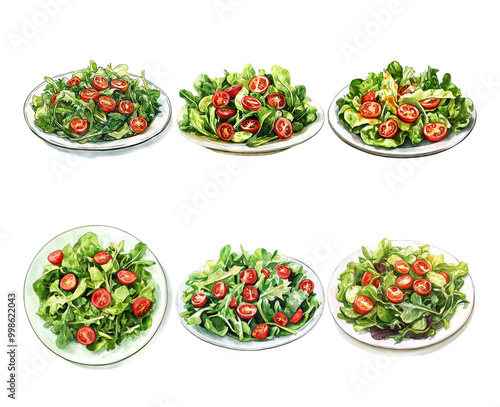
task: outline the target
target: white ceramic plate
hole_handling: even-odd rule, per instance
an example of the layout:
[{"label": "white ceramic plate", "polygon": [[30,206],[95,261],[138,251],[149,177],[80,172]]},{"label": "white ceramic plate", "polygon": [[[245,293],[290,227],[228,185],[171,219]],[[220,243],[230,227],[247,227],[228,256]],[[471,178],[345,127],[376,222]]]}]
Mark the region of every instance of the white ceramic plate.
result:
[{"label": "white ceramic plate", "polygon": [[95,233],[98,237],[101,246],[105,247],[111,242],[118,243],[124,239],[124,251],[129,252],[140,240],[122,230],[107,226],[84,226],[67,231],[55,237],[45,245],[35,257],[27,273],[24,286],[24,304],[29,321],[35,333],[45,346],[57,355],[73,363],[95,367],[100,367],[117,363],[130,357],[145,347],[159,329],[166,313],[169,300],[169,294],[166,276],[158,260],[148,248],[144,259],[153,261],[157,264],[147,268],[152,273],[152,282],[155,286],[155,294],[156,301],[152,308],[152,326],[133,338],[129,337],[113,350],[109,351],[102,349],[96,352],[91,352],[75,340],[69,341],[66,348],[61,349],[56,346],[56,335],[50,331],[49,327],[44,327],[44,321],[36,314],[40,304],[39,299],[32,287],[34,282],[42,276],[43,267],[48,264],[47,257],[51,252],[61,249],[68,243],[72,245],[76,243],[80,237],[89,232]]},{"label": "white ceramic plate", "polygon": [[340,121],[338,115],[339,109],[336,103],[340,99],[349,93],[349,85],[338,93],[331,104],[328,113],[328,118],[331,128],[340,139],[351,146],[362,151],[372,154],[386,157],[405,158],[428,156],[442,152],[455,146],[464,140],[472,130],[475,125],[477,116],[476,109],[474,109],[471,119],[467,127],[458,132],[453,132],[449,134],[442,140],[438,142],[434,142],[424,139],[418,146],[414,146],[408,138],[401,146],[391,149],[365,144],[360,135],[351,133]]},{"label": "white ceramic plate", "polygon": [[[35,124],[35,112],[32,107],[32,99],[34,95],[40,96],[47,84],[43,82],[32,91],[28,96],[24,105],[24,114],[25,120],[30,129],[40,138],[50,144],[61,148],[84,151],[105,151],[121,149],[134,146],[145,142],[153,138],[162,132],[166,127],[170,121],[172,110],[169,99],[165,93],[153,83],[147,81],[149,88],[160,90],[160,96],[158,100],[161,106],[159,114],[155,118],[146,131],[131,137],[116,140],[97,142],[89,142],[82,144],[60,137],[54,133],[46,133]],[[52,79],[57,80],[64,77],[70,77],[72,72],[56,76]],[[133,79],[138,78],[142,80],[142,78],[135,75],[129,75]]]},{"label": "white ceramic plate", "polygon": [[[182,298],[183,292],[189,287],[185,284],[181,284],[177,294],[177,312],[184,327],[191,333],[200,339],[211,344],[229,349],[236,350],[249,351],[269,349],[281,346],[294,341],[302,337],[306,334],[316,325],[320,318],[323,311],[325,299],[323,287],[319,278],[309,267],[300,261],[289,256],[281,254],[282,259],[289,260],[301,265],[307,272],[307,278],[311,279],[315,286],[314,291],[317,295],[316,297],[320,304],[312,319],[305,324],[298,330],[296,335],[291,335],[280,337],[267,341],[254,341],[242,342],[228,335],[222,337],[197,325],[188,325],[185,319],[179,315],[185,311],[184,304]],[[204,265],[197,270],[203,269]]]},{"label": "white ceramic plate", "polygon": [[[406,350],[423,348],[437,344],[449,338],[458,332],[466,323],[470,317],[473,311],[475,299],[474,285],[469,274],[463,277],[464,284],[460,291],[465,294],[469,303],[466,309],[463,303],[458,305],[450,321],[450,326],[448,329],[438,328],[434,337],[418,340],[409,338],[405,338],[401,343],[395,343],[393,339],[389,338],[386,340],[377,340],[373,339],[368,331],[355,332],[353,324],[337,317],[342,305],[336,298],[338,290],[339,277],[342,272],[346,270],[348,263],[352,261],[357,262],[359,257],[364,257],[361,250],[359,250],[349,256],[337,267],[332,276],[329,284],[328,293],[328,299],[330,310],[335,321],[342,331],[352,338],[365,344],[380,348],[396,350]],[[434,246],[430,246],[430,252],[433,254],[443,254],[445,262],[458,264],[460,262],[454,257],[445,251]],[[401,240],[399,241],[392,241],[393,246],[399,246],[404,247],[411,246],[416,248],[425,244],[414,241]],[[372,250],[376,249],[378,245],[367,246],[367,249]]]},{"label": "white ceramic plate", "polygon": [[[218,152],[241,155],[265,155],[279,152],[298,145],[310,139],[320,131],[324,123],[324,113],[319,104],[313,100],[309,103],[317,109],[317,119],[309,125],[304,127],[300,132],[294,134],[291,138],[284,140],[279,139],[254,148],[247,147],[245,143],[235,143],[218,140],[207,137],[195,135],[179,130],[188,140],[204,147]],[[182,123],[183,119],[183,115],[187,113],[187,105],[185,104],[180,110],[177,116],[177,123],[179,127]]]}]

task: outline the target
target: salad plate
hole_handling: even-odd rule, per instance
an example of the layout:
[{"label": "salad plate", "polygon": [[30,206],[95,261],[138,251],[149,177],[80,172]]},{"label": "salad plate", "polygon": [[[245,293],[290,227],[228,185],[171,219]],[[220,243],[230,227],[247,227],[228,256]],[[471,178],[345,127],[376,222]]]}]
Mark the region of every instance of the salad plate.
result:
[{"label": "salad plate", "polygon": [[[307,279],[312,281],[315,295],[316,307],[312,316],[296,330],[294,334],[288,334],[284,336],[276,336],[271,339],[263,340],[250,338],[245,334],[245,340],[241,341],[235,336],[227,334],[221,336],[199,325],[187,323],[186,314],[186,304],[183,298],[186,292],[190,287],[185,283],[180,286],[177,295],[177,309],[182,325],[192,334],[198,338],[213,345],[233,350],[248,351],[253,351],[269,349],[281,346],[294,341],[302,337],[312,330],[319,320],[323,311],[325,298],[323,288],[320,280],[313,270],[302,262],[289,256],[281,255],[280,262],[293,262],[297,267],[301,267]],[[207,265],[202,265],[195,273],[206,270]],[[239,307],[236,308],[236,302],[233,296],[233,301],[235,301],[234,310],[236,316],[236,311]],[[275,329],[274,325],[272,319],[268,324]],[[273,271],[270,266],[272,278],[276,278]],[[293,317],[287,326],[293,326]],[[257,338],[254,329],[253,338]],[[238,256],[242,252],[235,252]],[[215,259],[213,264],[216,264],[217,259]],[[262,305],[258,305],[257,308],[262,307]],[[254,302],[257,304],[258,300]]]},{"label": "salad plate", "polygon": [[[84,226],[67,231],[53,238],[41,249],[32,262],[26,276],[24,286],[24,306],[31,326],[37,336],[46,347],[58,356],[74,364],[91,367],[103,367],[117,364],[134,355],[142,349],[152,340],[164,321],[170,300],[169,287],[167,277],[159,261],[149,249],[135,237],[126,232],[116,228],[107,226]],[[57,334],[52,331],[55,325],[60,326],[62,319],[58,313],[53,316],[42,310],[39,290],[41,277],[51,273],[56,267],[52,256],[63,249],[65,260],[58,260],[63,268],[70,267],[70,254],[77,253],[76,245],[80,245],[78,254],[85,250],[81,242],[86,238],[99,244],[102,248],[118,246],[120,252],[128,253],[141,247],[141,254],[132,259],[137,266],[130,266],[126,269],[135,270],[137,274],[148,272],[146,278],[148,294],[143,290],[134,297],[144,297],[151,296],[153,302],[144,314],[134,312],[136,319],[131,311],[118,310],[118,289],[125,303],[132,302],[134,289],[139,290],[138,286],[123,282],[123,286],[114,279],[109,281],[110,289],[107,281],[100,286],[107,287],[113,294],[113,300],[107,313],[103,314],[100,306],[94,307],[94,295],[92,295],[92,306],[87,306],[90,293],[78,298],[77,293],[84,280],[89,289],[90,278],[78,277],[78,284],[75,290],[65,292],[75,296],[78,307],[72,307],[73,316],[67,326],[69,330],[74,326],[92,326],[88,321],[104,318],[100,315],[116,315],[120,317],[121,331],[118,329],[120,339],[109,346],[110,350],[105,349],[107,345],[98,342],[114,339],[99,332],[107,327],[103,325],[95,325],[93,329],[97,332],[97,340],[94,333],[94,345],[99,345],[93,350],[91,346],[83,346],[80,338],[74,339],[75,334],[63,334],[64,325]],[[50,294],[47,287],[42,288],[51,296],[57,291],[63,293],[64,288],[62,279],[50,285]],[[99,266],[91,267],[93,258],[89,257],[90,266],[96,273]],[[48,303],[58,308],[53,300],[42,303],[48,307]],[[125,317],[131,315],[134,320],[129,325]],[[130,294],[130,298],[123,294],[123,290]],[[131,267],[141,267],[140,271]],[[90,272],[94,282],[94,274]],[[82,325],[79,321],[87,321]],[[123,241],[123,246],[117,244]],[[121,258],[128,256],[124,253]],[[112,317],[110,324],[114,324]]]},{"label": "salad plate", "polygon": [[[342,261],[333,273],[329,284],[327,296],[330,310],[334,319],[340,330],[354,340],[373,347],[395,350],[409,350],[425,348],[438,344],[452,337],[464,329],[473,312],[475,300],[474,282],[468,273],[461,276],[463,283],[459,292],[464,295],[467,303],[459,301],[453,313],[447,316],[448,329],[445,329],[442,322],[430,326],[433,334],[420,339],[416,339],[405,336],[400,342],[396,341],[390,336],[378,339],[373,338],[369,329],[358,328],[358,333],[354,328],[353,323],[339,317],[342,313],[341,307],[345,304],[337,299],[339,291],[340,276],[349,269],[348,264],[359,264],[359,259],[365,258],[367,253],[375,253],[380,249],[380,245],[374,244],[352,254]],[[408,253],[408,248],[415,250],[422,247],[428,248],[428,253],[436,257],[442,255],[445,263],[464,265],[448,252],[431,245],[425,245],[417,241],[405,240],[396,240],[392,242],[392,247],[401,247],[402,251]],[[403,291],[411,291],[411,288]],[[391,243],[384,239],[381,244],[385,241]],[[393,304],[397,306],[398,302]]]}]

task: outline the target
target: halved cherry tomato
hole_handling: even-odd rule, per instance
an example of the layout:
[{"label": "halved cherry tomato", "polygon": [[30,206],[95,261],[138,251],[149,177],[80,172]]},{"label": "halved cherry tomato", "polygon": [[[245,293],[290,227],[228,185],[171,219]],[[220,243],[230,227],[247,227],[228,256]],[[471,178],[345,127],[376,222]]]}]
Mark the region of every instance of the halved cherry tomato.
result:
[{"label": "halved cherry tomato", "polygon": [[257,326],[254,329],[251,336],[257,339],[266,339],[269,334],[269,326],[266,324],[261,324]]},{"label": "halved cherry tomato", "polygon": [[95,263],[102,265],[107,264],[112,258],[107,251],[103,251],[95,254],[93,258]]},{"label": "halved cherry tomato", "polygon": [[114,111],[116,107],[116,103],[115,100],[110,97],[106,96],[103,95],[98,98],[98,105],[100,109],[106,112],[110,112]]},{"label": "halved cherry tomato", "polygon": [[69,274],[64,275],[60,282],[60,288],[67,291],[71,290],[75,288],[77,284],[77,279],[75,275],[71,273],[67,273]]},{"label": "halved cherry tomato", "polygon": [[398,89],[398,95],[402,96],[406,94],[411,93],[414,91],[416,83],[412,83],[411,85],[399,86]]},{"label": "halved cherry tomato", "polygon": [[360,108],[360,113],[363,117],[368,118],[374,118],[378,117],[381,113],[382,108],[380,104],[378,102],[372,101],[368,101],[364,103],[363,103]]},{"label": "halved cherry tomato", "polygon": [[425,125],[423,129],[423,133],[425,137],[429,140],[433,142],[436,142],[442,140],[447,134],[448,128],[444,125],[445,124],[432,122]]},{"label": "halved cherry tomato", "polygon": [[102,288],[100,288],[93,293],[91,297],[91,301],[94,306],[99,309],[102,309],[106,307],[110,304],[112,299],[111,295],[106,289]]},{"label": "halved cherry tomato", "polygon": [[131,271],[127,270],[121,270],[117,273],[117,277],[120,283],[124,285],[129,285],[135,282],[138,277],[137,274]]},{"label": "halved cherry tomato", "polygon": [[81,82],[80,78],[79,78],[75,76],[67,82],[66,86],[68,87],[72,87],[73,85],[77,85],[76,86]]},{"label": "halved cherry tomato", "polygon": [[432,288],[430,281],[424,278],[418,278],[413,284],[413,289],[418,295],[423,296],[427,295],[431,292]]},{"label": "halved cherry tomato", "polygon": [[135,116],[130,120],[129,125],[130,129],[135,133],[141,133],[145,131],[147,127],[147,120],[140,116]]},{"label": "halved cherry tomato", "polygon": [[232,299],[229,305],[230,308],[233,309],[237,306],[237,302],[235,297],[232,297]]},{"label": "halved cherry tomato", "polygon": [[299,290],[301,290],[305,291],[309,294],[311,294],[313,291],[315,286],[313,282],[309,279],[306,279],[302,281],[299,286]]},{"label": "halved cherry tomato", "polygon": [[104,89],[108,88],[108,82],[104,77],[100,76],[97,76],[93,78],[92,84],[94,87],[95,88],[99,90],[106,90]]},{"label": "halved cherry tomato", "polygon": [[413,284],[413,278],[410,276],[412,275],[405,275],[398,277],[396,280],[396,284],[399,288],[404,289],[406,290],[411,288]]},{"label": "halved cherry tomato", "polygon": [[279,93],[270,93],[272,94],[268,95],[267,100],[268,105],[269,105],[279,110],[283,109],[286,105],[286,98],[283,94]]},{"label": "halved cherry tomato", "polygon": [[396,286],[391,286],[386,289],[386,296],[389,301],[393,303],[399,303],[403,301],[404,297],[404,295],[400,288]]},{"label": "halved cherry tomato", "polygon": [[217,91],[212,97],[212,103],[215,108],[219,108],[228,104],[230,99],[230,97],[228,93],[223,91]]},{"label": "halved cherry tomato", "polygon": [[410,104],[403,104],[403,105],[397,107],[397,114],[400,119],[406,122],[411,123],[417,120],[420,115],[418,109],[414,106]]},{"label": "halved cherry tomato", "polygon": [[261,75],[257,75],[250,80],[248,85],[251,92],[260,93],[258,94],[263,94],[266,92],[270,85],[270,83],[269,79],[265,76]]},{"label": "halved cherry tomato", "polygon": [[221,299],[225,298],[225,297],[227,293],[227,286],[224,282],[220,281],[213,286],[212,291],[213,294],[216,298]]},{"label": "halved cherry tomato", "polygon": [[258,111],[262,106],[261,102],[257,98],[250,96],[244,96],[241,100],[242,105],[244,109],[249,110],[253,110]]},{"label": "halved cherry tomato", "polygon": [[125,80],[119,79],[114,79],[112,80],[111,81],[111,88],[117,89],[124,93],[125,92],[127,91],[129,85],[128,84]]},{"label": "halved cherry tomato", "polygon": [[369,101],[377,101],[378,97],[375,91],[369,91],[371,92],[367,92],[363,97],[361,102],[362,104]]},{"label": "halved cherry tomato", "polygon": [[152,303],[149,299],[141,297],[142,298],[137,298],[133,303],[132,308],[133,312],[136,317],[140,317],[144,315],[150,310]]},{"label": "halved cherry tomato", "polygon": [[202,307],[207,302],[207,298],[206,294],[202,293],[197,293],[191,298],[191,302],[194,307]]},{"label": "halved cherry tomato", "polygon": [[243,303],[239,305],[238,304],[237,311],[238,314],[241,318],[246,319],[250,319],[255,316],[255,315],[257,311],[257,307],[255,305],[247,303]]},{"label": "halved cherry tomato", "polygon": [[379,287],[381,282],[380,278],[377,277],[377,278],[372,279],[371,284],[376,288],[378,288]]},{"label": "halved cherry tomato", "polygon": [[99,93],[97,90],[90,88],[91,89],[87,89],[83,90],[80,94],[80,98],[84,101],[87,102],[91,99],[93,99],[95,102],[99,97]]},{"label": "halved cherry tomato", "polygon": [[301,308],[299,308],[295,314],[290,320],[290,323],[295,323],[299,322],[303,315],[303,312]]},{"label": "halved cherry tomato", "polygon": [[436,98],[428,98],[420,101],[421,106],[425,109],[427,110],[431,110],[435,108],[440,104],[441,100],[442,99]]},{"label": "halved cherry tomato", "polygon": [[88,345],[92,344],[95,340],[96,336],[95,332],[92,327],[87,326],[85,326],[80,328],[77,332],[76,337],[77,341],[83,345]]},{"label": "halved cherry tomato", "polygon": [[367,271],[368,272],[365,272],[362,278],[362,285],[365,286],[369,285],[372,279],[373,274],[372,273]]},{"label": "halved cherry tomato", "polygon": [[246,119],[248,120],[244,120],[241,124],[241,129],[246,132],[250,132],[250,133],[254,134],[259,130],[261,126],[260,122],[254,119]]},{"label": "halved cherry tomato", "polygon": [[56,100],[58,95],[60,94],[58,93],[57,93],[53,95],[51,99],[51,103],[54,107],[56,104],[57,100]]},{"label": "halved cherry tomato", "polygon": [[354,304],[353,304],[356,311],[362,314],[366,314],[370,312],[373,308],[374,306],[372,301],[369,297],[361,295],[358,295],[355,299]]},{"label": "halved cherry tomato", "polygon": [[252,285],[246,285],[243,290],[242,295],[245,301],[249,302],[253,302],[257,300],[259,296],[259,292],[258,292],[257,288]]},{"label": "halved cherry tomato", "polygon": [[123,100],[119,103],[118,107],[118,111],[122,114],[128,115],[132,113],[134,109],[134,103],[128,100]]},{"label": "halved cherry tomato", "polygon": [[286,139],[290,138],[293,134],[293,129],[292,125],[289,120],[283,117],[280,117],[275,121],[274,126],[274,130],[278,137],[282,139]]},{"label": "halved cherry tomato", "polygon": [[424,276],[427,272],[431,270],[431,266],[430,265],[427,261],[422,259],[418,259],[413,263],[412,268],[415,273],[420,276]]},{"label": "halved cherry tomato", "polygon": [[263,268],[261,271],[261,273],[265,275],[268,279],[270,277],[270,273],[268,269]]},{"label": "halved cherry tomato", "polygon": [[283,279],[288,279],[290,276],[291,272],[289,267],[285,265],[281,264],[276,267],[276,272],[280,278],[281,277]]},{"label": "halved cherry tomato", "polygon": [[442,271],[438,273],[445,277],[446,281],[446,283],[448,283],[450,278],[448,274],[449,273],[447,273],[443,271]]},{"label": "halved cherry tomato", "polygon": [[234,135],[235,131],[233,126],[229,123],[223,123],[218,126],[217,132],[219,137],[220,138],[225,141],[228,141],[232,139]]},{"label": "halved cherry tomato", "polygon": [[73,119],[70,124],[70,127],[72,131],[76,134],[82,134],[86,132],[88,128],[88,124],[86,120],[84,119],[79,118],[77,119]]},{"label": "halved cherry tomato", "polygon": [[227,120],[235,116],[236,115],[236,111],[235,109],[227,108],[218,108],[217,111],[218,116],[223,120]]},{"label": "halved cherry tomato", "polygon": [[391,138],[395,136],[397,134],[398,130],[398,124],[396,120],[394,119],[390,119],[380,124],[378,130],[379,135],[385,138]]},{"label": "halved cherry tomato", "polygon": [[408,274],[410,270],[409,267],[409,265],[403,260],[397,260],[395,264],[395,268],[398,273],[403,274]]},{"label": "halved cherry tomato", "polygon": [[243,271],[240,275],[240,279],[243,283],[248,284],[254,284],[257,280],[257,273],[255,269],[250,268]]},{"label": "halved cherry tomato", "polygon": [[230,98],[232,98],[233,100],[243,87],[243,86],[241,83],[240,85],[236,85],[229,87],[223,90],[230,96]]},{"label": "halved cherry tomato", "polygon": [[273,319],[276,324],[283,327],[287,325],[288,324],[288,320],[287,316],[284,313],[280,312],[276,312],[274,315]]},{"label": "halved cherry tomato", "polygon": [[57,250],[48,255],[48,260],[49,262],[54,265],[57,265],[61,263],[63,259],[63,253],[61,250]]}]

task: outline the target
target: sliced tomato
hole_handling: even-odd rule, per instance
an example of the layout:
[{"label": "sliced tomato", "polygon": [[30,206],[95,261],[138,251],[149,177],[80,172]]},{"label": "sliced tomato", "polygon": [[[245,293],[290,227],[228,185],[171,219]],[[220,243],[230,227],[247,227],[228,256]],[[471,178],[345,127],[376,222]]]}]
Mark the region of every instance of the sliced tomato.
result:
[{"label": "sliced tomato", "polygon": [[270,273],[268,269],[264,268],[261,271],[261,273],[265,275],[268,279],[270,277]]},{"label": "sliced tomato", "polygon": [[446,282],[447,283],[448,283],[450,278],[448,273],[447,273],[443,271],[439,272],[439,274],[441,274],[444,278],[445,276]]},{"label": "sliced tomato", "polygon": [[92,85],[98,90],[104,90],[108,88],[108,82],[104,77],[100,76],[97,76],[93,78]]},{"label": "sliced tomato", "polygon": [[398,88],[398,95],[402,96],[409,93],[414,93],[412,92],[416,89],[415,88],[416,83],[410,85],[400,86]]},{"label": "sliced tomato", "polygon": [[243,283],[248,284],[254,284],[257,280],[257,273],[255,269],[251,268],[243,271],[240,275],[240,279]]},{"label": "sliced tomato", "polygon": [[253,302],[257,300],[259,296],[259,293],[256,287],[252,285],[246,285],[243,290],[242,295],[245,301],[249,302]]},{"label": "sliced tomato", "polygon": [[405,275],[398,277],[396,280],[396,285],[401,289],[402,289],[406,290],[411,288],[413,284],[413,279],[411,275]]},{"label": "sliced tomato", "polygon": [[269,105],[279,110],[283,109],[286,105],[286,98],[283,94],[279,93],[270,93],[272,94],[268,95],[267,100],[268,105]]},{"label": "sliced tomato", "polygon": [[147,128],[148,125],[146,119],[140,116],[136,116],[130,119],[129,126],[130,128],[133,132],[138,134],[144,132]]},{"label": "sliced tomato", "polygon": [[386,296],[389,301],[393,303],[399,303],[403,301],[404,297],[404,295],[400,288],[396,286],[391,286],[386,289]]},{"label": "sliced tomato", "polygon": [[128,115],[134,112],[134,103],[128,100],[123,100],[119,103],[118,108],[118,110],[121,114]]},{"label": "sliced tomato", "polygon": [[276,312],[273,317],[274,322],[278,325],[284,327],[288,324],[288,319],[286,315],[284,313],[280,312]]},{"label": "sliced tomato", "polygon": [[229,87],[223,90],[230,96],[230,98],[232,98],[233,100],[243,87],[243,86],[241,83],[240,85],[236,85]]},{"label": "sliced tomato", "polygon": [[414,106],[410,104],[403,104],[403,105],[397,107],[397,114],[400,119],[406,122],[411,123],[415,121],[419,118],[420,114],[417,108]]},{"label": "sliced tomato", "polygon": [[275,121],[274,126],[274,130],[278,137],[282,139],[286,139],[290,138],[293,134],[293,127],[290,121],[284,117],[280,117]]},{"label": "sliced tomato", "polygon": [[270,85],[270,83],[269,79],[265,76],[261,75],[257,75],[250,80],[248,85],[251,92],[260,93],[258,94],[263,94],[266,92]]},{"label": "sliced tomato", "polygon": [[280,278],[281,277],[283,279],[288,279],[290,276],[291,272],[289,267],[285,265],[281,264],[276,267],[276,272]]},{"label": "sliced tomato", "polygon": [[147,298],[140,297],[142,298],[137,298],[133,303],[132,308],[133,312],[136,317],[140,317],[144,315],[150,310],[152,303],[152,301]]},{"label": "sliced tomato", "polygon": [[395,136],[397,134],[398,130],[398,124],[396,120],[394,119],[390,119],[380,124],[378,130],[379,135],[385,138],[391,138]]},{"label": "sliced tomato", "polygon": [[72,87],[73,85],[77,86],[81,82],[80,78],[76,77],[71,78],[66,84],[67,87]]},{"label": "sliced tomato", "polygon": [[221,299],[225,298],[225,297],[227,293],[227,286],[224,282],[220,281],[213,285],[212,292],[213,294],[216,298]]},{"label": "sliced tomato", "polygon": [[261,126],[260,122],[254,119],[246,119],[248,120],[244,120],[241,124],[241,129],[246,132],[250,132],[250,133],[254,134],[259,131],[259,130]]},{"label": "sliced tomato", "polygon": [[365,272],[362,278],[362,285],[365,286],[369,285],[372,279],[373,274],[372,273],[367,271],[368,272]]},{"label": "sliced tomato", "polygon": [[127,270],[121,270],[117,273],[117,277],[120,283],[124,285],[129,285],[135,282],[138,278],[137,274],[131,271]]},{"label": "sliced tomato", "polygon": [[405,261],[400,259],[396,261],[395,266],[396,271],[401,274],[408,274],[410,270],[409,266]]},{"label": "sliced tomato", "polygon": [[299,285],[299,290],[301,290],[305,291],[309,294],[311,294],[314,290],[315,285],[314,285],[313,281],[309,279],[304,279]]},{"label": "sliced tomato", "polygon": [[93,258],[95,263],[102,265],[107,264],[112,258],[107,251],[103,251],[95,254]]},{"label": "sliced tomato", "polygon": [[85,326],[80,328],[77,332],[76,337],[77,341],[83,345],[88,345],[92,344],[95,340],[96,336],[95,332],[92,327],[87,326]]},{"label": "sliced tomato", "polygon": [[54,265],[57,265],[61,263],[63,259],[63,253],[61,250],[57,250],[49,254],[48,258],[47,258],[50,263]]},{"label": "sliced tomato", "polygon": [[51,103],[54,107],[56,104],[57,100],[56,100],[58,95],[60,94],[58,93],[57,93],[53,95],[51,99]]},{"label": "sliced tomato", "polygon": [[250,96],[244,96],[241,100],[242,105],[244,109],[258,111],[262,106],[261,102],[257,98]]},{"label": "sliced tomato", "polygon": [[74,134],[82,134],[86,132],[88,128],[88,122],[84,119],[79,118],[77,119],[73,119],[70,124],[70,127]]},{"label": "sliced tomato", "polygon": [[218,126],[217,132],[219,137],[220,138],[225,141],[230,141],[233,137],[235,133],[234,127],[229,123],[223,123]]},{"label": "sliced tomato", "polygon": [[237,306],[237,301],[235,297],[232,297],[231,301],[229,305],[230,308],[233,309]]},{"label": "sliced tomato", "polygon": [[207,301],[207,297],[205,293],[195,293],[191,299],[191,304],[195,307],[202,307]]},{"label": "sliced tomato", "polygon": [[247,303],[241,303],[237,308],[237,314],[242,318],[247,320],[253,318],[257,312],[257,308],[255,305]]},{"label": "sliced tomato", "polygon": [[110,97],[103,95],[98,98],[98,102],[97,103],[100,109],[104,111],[105,112],[111,112],[115,110],[116,108],[116,101]]},{"label": "sliced tomato", "polygon": [[378,102],[372,101],[367,101],[360,106],[360,113],[363,117],[368,118],[374,118],[378,117],[381,113],[382,108],[380,104]]},{"label": "sliced tomato", "polygon": [[86,89],[81,92],[80,93],[80,97],[83,101],[87,102],[91,99],[95,101],[98,100],[99,96],[99,92],[97,90],[90,88],[88,89]]},{"label": "sliced tomato", "polygon": [[420,279],[415,280],[413,284],[413,289],[418,295],[423,296],[427,295],[431,292],[432,288],[430,281],[424,278],[418,278]]},{"label": "sliced tomato", "polygon": [[431,266],[430,265],[427,261],[422,259],[418,259],[412,264],[412,268],[415,273],[420,276],[424,276],[427,272],[431,270]]},{"label": "sliced tomato", "polygon": [[428,98],[420,101],[421,106],[425,109],[427,110],[431,110],[435,108],[440,104],[441,100],[442,99],[436,98]]},{"label": "sliced tomato", "polygon": [[378,288],[379,287],[381,282],[380,278],[377,277],[377,278],[372,279],[371,284],[376,288]]},{"label": "sliced tomato", "polygon": [[94,306],[99,309],[101,309],[105,308],[110,305],[112,299],[111,295],[106,289],[102,288],[100,288],[93,293],[91,297],[91,301]]},{"label": "sliced tomato", "polygon": [[71,273],[67,273],[69,274],[64,275],[60,282],[60,288],[67,291],[71,290],[75,288],[77,284],[77,279],[75,275]]},{"label": "sliced tomato", "polygon": [[266,339],[269,334],[269,327],[268,325],[264,323],[264,324],[257,325],[254,329],[252,333],[252,337],[256,338],[261,340]]},{"label": "sliced tomato", "polygon": [[228,104],[230,99],[230,97],[228,93],[223,91],[217,91],[212,97],[212,103],[215,108],[219,108]]},{"label": "sliced tomato", "polygon": [[129,85],[128,84],[125,80],[119,79],[114,79],[112,80],[111,81],[111,88],[117,89],[124,93],[125,92],[127,91]]},{"label": "sliced tomato", "polygon": [[353,304],[355,309],[358,313],[365,314],[369,313],[372,309],[373,309],[374,305],[372,301],[369,297],[361,295],[358,295],[355,299],[354,304]]},{"label": "sliced tomato", "polygon": [[290,318],[290,323],[292,323],[294,324],[300,321],[303,315],[303,312],[301,308],[300,307],[291,319]]},{"label": "sliced tomato", "polygon": [[442,140],[447,134],[448,130],[446,126],[444,125],[445,124],[432,122],[425,125],[423,129],[423,133],[425,137],[429,140],[433,142],[436,142]]},{"label": "sliced tomato", "polygon": [[361,102],[362,104],[369,101],[377,101],[378,97],[375,91],[369,91],[371,92],[367,92],[363,97]]},{"label": "sliced tomato", "polygon": [[218,116],[223,120],[227,120],[235,116],[236,115],[236,111],[235,109],[227,108],[218,108],[217,111]]}]

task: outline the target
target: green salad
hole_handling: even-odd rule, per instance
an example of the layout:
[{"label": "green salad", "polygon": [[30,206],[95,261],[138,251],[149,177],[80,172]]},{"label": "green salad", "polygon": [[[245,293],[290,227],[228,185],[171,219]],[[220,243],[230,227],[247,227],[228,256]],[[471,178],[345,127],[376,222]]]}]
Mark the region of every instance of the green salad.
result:
[{"label": "green salad", "polygon": [[203,269],[190,275],[186,283],[187,287],[182,296],[186,311],[180,315],[190,325],[197,325],[220,336],[228,335],[241,341],[264,340],[268,341],[278,337],[296,334],[298,329],[311,320],[320,305],[316,298],[313,281],[308,279],[303,266],[280,256],[277,251],[271,253],[261,248],[250,254],[241,247],[242,253],[232,252],[230,245],[223,247],[217,262],[208,261]]},{"label": "green salad", "polygon": [[35,124],[46,133],[54,133],[63,138],[80,143],[116,140],[132,136],[145,131],[160,111],[160,105],[158,101],[161,92],[156,89],[150,89],[142,71],[142,86],[141,80],[130,76],[127,65],[100,67],[92,60],[89,67],[73,72],[71,79],[65,77],[56,80],[49,77],[44,77],[47,84],[41,95],[33,97],[32,106],[35,112]]},{"label": "green salad", "polygon": [[393,338],[398,344],[405,338],[422,339],[434,336],[438,328],[443,327],[449,329],[450,320],[458,305],[468,306],[467,296],[460,291],[464,284],[464,276],[468,274],[468,265],[462,261],[458,264],[445,263],[443,254],[431,254],[429,245],[424,245],[417,248],[393,246],[390,240],[383,239],[376,250],[372,251],[362,248],[363,255],[358,262],[350,262],[339,278],[337,300],[342,303],[338,317],[353,324],[355,332],[368,330],[374,339],[379,340]]},{"label": "green salad", "polygon": [[311,101],[306,95],[306,88],[302,85],[292,86],[289,71],[276,65],[272,67],[270,74],[261,69],[257,73],[251,65],[247,64],[241,73],[224,71],[224,76],[213,79],[202,73],[195,81],[193,86],[197,93],[197,96],[187,90],[180,90],[180,96],[185,99],[187,106],[180,129],[187,133],[235,143],[245,143],[249,147],[257,147],[277,139],[288,139],[316,120],[317,108],[311,105]]},{"label": "green salad", "polygon": [[152,323],[150,308],[155,301],[154,293],[155,287],[151,281],[151,273],[146,269],[156,263],[144,259],[147,247],[144,243],[139,243],[128,253],[124,253],[124,241],[117,244],[111,242],[107,248],[101,246],[95,233],[86,233],[73,246],[69,244],[60,250],[53,251],[48,257],[49,264],[44,267],[42,276],[32,285],[40,301],[38,314],[57,336],[56,345],[62,349],[68,345],[68,341],[77,340],[90,351],[97,351],[102,348],[108,351],[113,349],[128,337],[134,337],[151,327]]},{"label": "green salad", "polygon": [[452,132],[457,132],[467,127],[472,117],[474,106],[470,99],[462,96],[460,89],[451,82],[451,75],[446,73],[440,81],[437,75],[438,69],[430,68],[417,75],[412,67],[403,67],[395,61],[389,64],[387,68],[378,74],[370,73],[366,79],[354,79],[349,86],[349,93],[337,101],[339,109],[339,119],[352,133],[360,135],[365,144],[389,148],[395,148],[402,145],[408,138],[415,147],[425,139],[437,143]]}]

